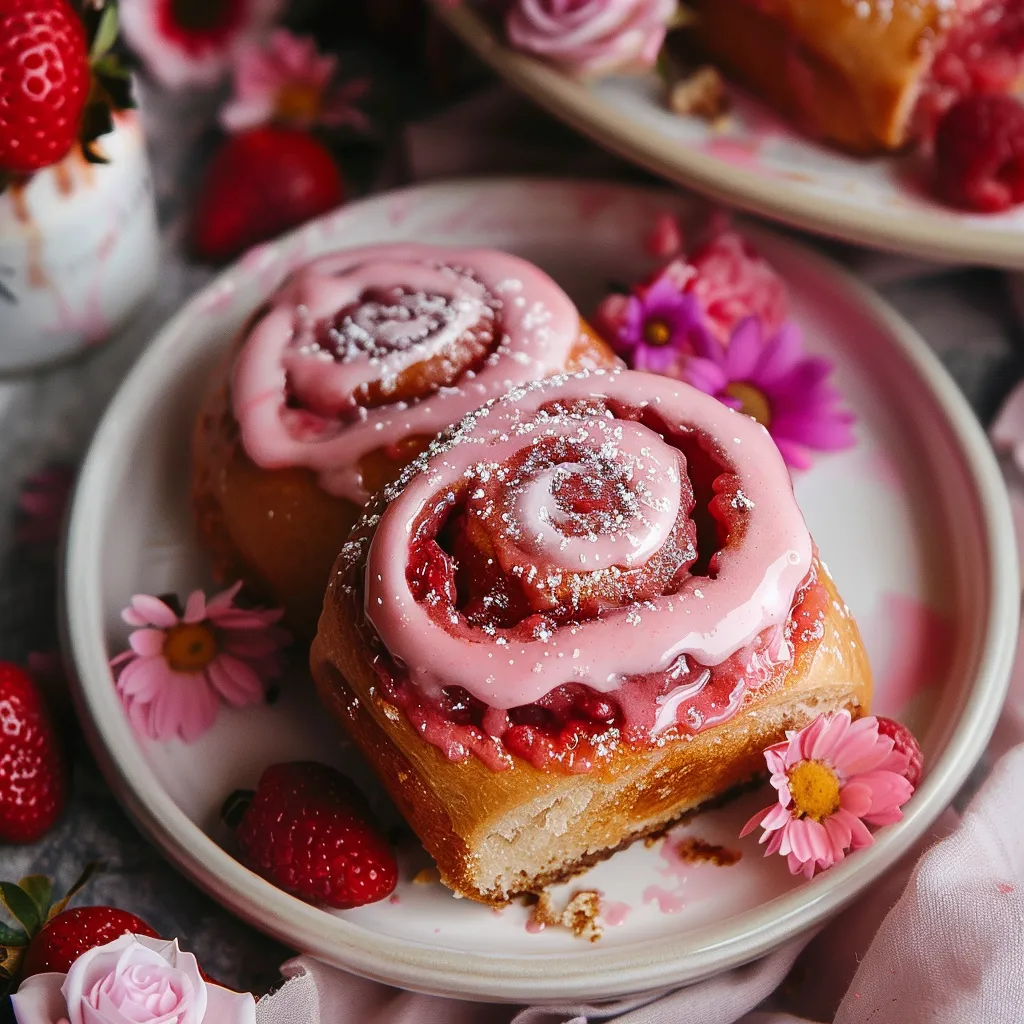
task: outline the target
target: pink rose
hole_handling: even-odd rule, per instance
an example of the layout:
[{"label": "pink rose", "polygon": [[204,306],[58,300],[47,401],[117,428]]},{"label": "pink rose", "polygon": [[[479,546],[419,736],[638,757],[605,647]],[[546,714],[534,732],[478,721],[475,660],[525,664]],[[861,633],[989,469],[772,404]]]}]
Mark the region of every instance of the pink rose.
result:
[{"label": "pink rose", "polygon": [[665,36],[667,24],[677,10],[677,0],[514,0],[506,18],[507,35],[512,47],[547,59],[578,76],[595,76],[615,71],[649,68],[655,63]]},{"label": "pink rose", "polygon": [[47,973],[27,978],[11,999],[17,1024],[207,1024],[255,1024],[255,1001],[250,993],[239,994],[203,981],[194,955],[179,950],[177,942],[125,935],[112,942],[88,951],[76,960],[67,974]]}]

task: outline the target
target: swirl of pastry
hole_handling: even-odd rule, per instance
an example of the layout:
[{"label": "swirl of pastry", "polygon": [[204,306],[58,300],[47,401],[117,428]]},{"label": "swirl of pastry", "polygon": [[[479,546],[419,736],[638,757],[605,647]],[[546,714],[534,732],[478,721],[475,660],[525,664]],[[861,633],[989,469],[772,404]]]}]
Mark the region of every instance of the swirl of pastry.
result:
[{"label": "swirl of pastry", "polygon": [[[369,510],[343,554],[340,573],[383,652],[377,661],[388,691],[426,738],[447,744],[449,758],[472,751],[499,768],[510,751],[540,764],[565,758],[565,725],[586,720],[590,735],[648,745],[669,729],[697,732],[734,714],[748,691],[779,679],[793,659],[794,614],[815,583],[813,548],[783,460],[766,431],[757,422],[674,380],[635,372],[598,370],[523,386],[465,419],[445,440],[431,447]],[[439,719],[468,728],[453,746],[451,730],[438,728]],[[586,758],[570,755],[572,771],[588,769],[597,743]]]},{"label": "swirl of pastry", "polygon": [[412,437],[428,438],[510,387],[563,370],[580,341],[580,320],[574,305],[546,274],[521,259],[494,251],[446,249],[405,244],[365,248],[319,258],[301,269],[283,287],[251,329],[236,364],[233,379],[233,404],[246,452],[260,467],[304,466],[316,472],[323,490],[362,503],[371,493],[359,462],[373,451],[391,448]]}]

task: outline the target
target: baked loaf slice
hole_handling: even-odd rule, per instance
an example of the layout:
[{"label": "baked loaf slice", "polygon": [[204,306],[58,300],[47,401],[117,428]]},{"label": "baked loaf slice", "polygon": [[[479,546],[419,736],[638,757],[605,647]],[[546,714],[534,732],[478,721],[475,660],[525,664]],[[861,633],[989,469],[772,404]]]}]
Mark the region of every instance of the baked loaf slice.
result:
[{"label": "baked loaf slice", "polygon": [[288,624],[305,638],[313,637],[331,565],[368,498],[386,484],[442,430],[515,383],[565,371],[618,364],[608,347],[588,329],[568,296],[541,270],[509,254],[407,244],[347,250],[315,260],[296,271],[246,327],[211,385],[197,420],[193,442],[193,497],[200,534],[220,578],[243,579],[266,600],[284,607]]},{"label": "baked loaf slice", "polygon": [[977,92],[1010,91],[1024,73],[1024,2],[1016,0],[694,0],[698,18],[694,30],[702,49],[720,66],[809,133],[860,154],[897,149],[922,136],[929,138],[937,118],[960,97]]},{"label": "baked loaf slice", "polygon": [[311,657],[313,675],[326,706],[341,720],[438,866],[443,882],[460,895],[495,905],[558,881],[749,780],[764,769],[762,750],[825,711],[847,708],[856,716],[869,710],[872,678],[856,626],[815,554],[779,453],[761,426],[678,381],[626,371],[598,371],[521,389],[464,421],[449,437],[433,446],[369,507],[335,566]]}]

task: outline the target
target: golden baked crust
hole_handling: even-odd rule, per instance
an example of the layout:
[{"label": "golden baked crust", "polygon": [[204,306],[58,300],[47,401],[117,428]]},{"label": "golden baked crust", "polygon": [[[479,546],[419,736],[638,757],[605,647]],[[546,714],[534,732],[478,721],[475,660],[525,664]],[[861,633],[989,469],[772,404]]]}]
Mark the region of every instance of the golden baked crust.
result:
[{"label": "golden baked crust", "polygon": [[[581,776],[541,771],[519,759],[511,770],[495,773],[474,757],[454,763],[415,733],[403,715],[380,695],[367,646],[350,599],[338,585],[329,586],[318,635],[311,650],[311,669],[323,701],[346,728],[415,832],[435,859],[443,882],[458,894],[487,903],[502,904],[515,892],[536,890],[606,856],[637,838],[657,832],[690,810],[730,790],[764,770],[763,748],[784,738],[786,729],[802,727],[821,712],[847,707],[856,716],[870,709],[871,673],[858,629],[823,566],[819,566],[820,578],[830,597],[822,637],[797,646],[795,662],[779,687],[766,695],[752,694],[733,719],[689,738],[670,739],[661,747],[639,752],[620,746],[608,762]],[[504,861],[532,866],[502,874]]]},{"label": "golden baked crust", "polygon": [[941,0],[896,0],[883,4],[870,0],[757,0],[696,0],[699,19],[695,31],[706,53],[732,75],[812,134],[858,153],[897,149],[908,143],[911,117],[934,52],[953,24],[949,5]]},{"label": "golden baked crust", "polygon": [[[285,622],[301,637],[313,638],[331,566],[362,509],[352,501],[330,495],[320,488],[315,473],[303,467],[267,470],[252,463],[244,449],[230,403],[230,373],[241,338],[219,370],[203,402],[194,430],[192,495],[201,540],[212,556],[215,574],[222,580],[244,579],[261,598],[286,610]],[[383,450],[372,451],[359,465],[371,494],[395,479],[402,468],[425,448],[433,436],[413,436],[403,442],[401,459],[392,458]],[[615,366],[619,362],[605,343],[581,320],[581,336],[566,369]]]}]

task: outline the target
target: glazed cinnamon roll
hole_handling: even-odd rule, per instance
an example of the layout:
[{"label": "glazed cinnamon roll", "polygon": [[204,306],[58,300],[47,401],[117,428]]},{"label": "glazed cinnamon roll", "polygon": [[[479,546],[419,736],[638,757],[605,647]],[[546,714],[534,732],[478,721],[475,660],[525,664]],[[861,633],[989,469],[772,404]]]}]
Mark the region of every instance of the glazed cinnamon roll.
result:
[{"label": "glazed cinnamon roll", "polygon": [[725,0],[693,0],[697,15],[694,32],[707,54],[809,133],[859,153],[897,149],[919,138],[930,138],[938,118],[960,98],[974,94],[1013,91],[1024,75],[1024,0]]},{"label": "glazed cinnamon roll", "polygon": [[321,696],[346,726],[456,893],[493,904],[559,879],[755,776],[763,749],[826,710],[867,711],[872,681],[858,631],[815,553],[782,459],[766,431],[753,420],[674,380],[628,371],[598,371],[521,387],[469,417],[422,455],[368,507],[336,564],[310,661]]},{"label": "glazed cinnamon roll", "polygon": [[246,579],[263,598],[284,606],[289,624],[302,635],[314,635],[330,567],[367,498],[388,482],[443,429],[512,386],[563,371],[615,364],[615,358],[581,321],[574,304],[546,274],[522,260],[499,252],[398,245],[353,250],[317,259],[294,274],[247,327],[205,401],[195,430],[193,491],[201,535],[221,576]]}]

